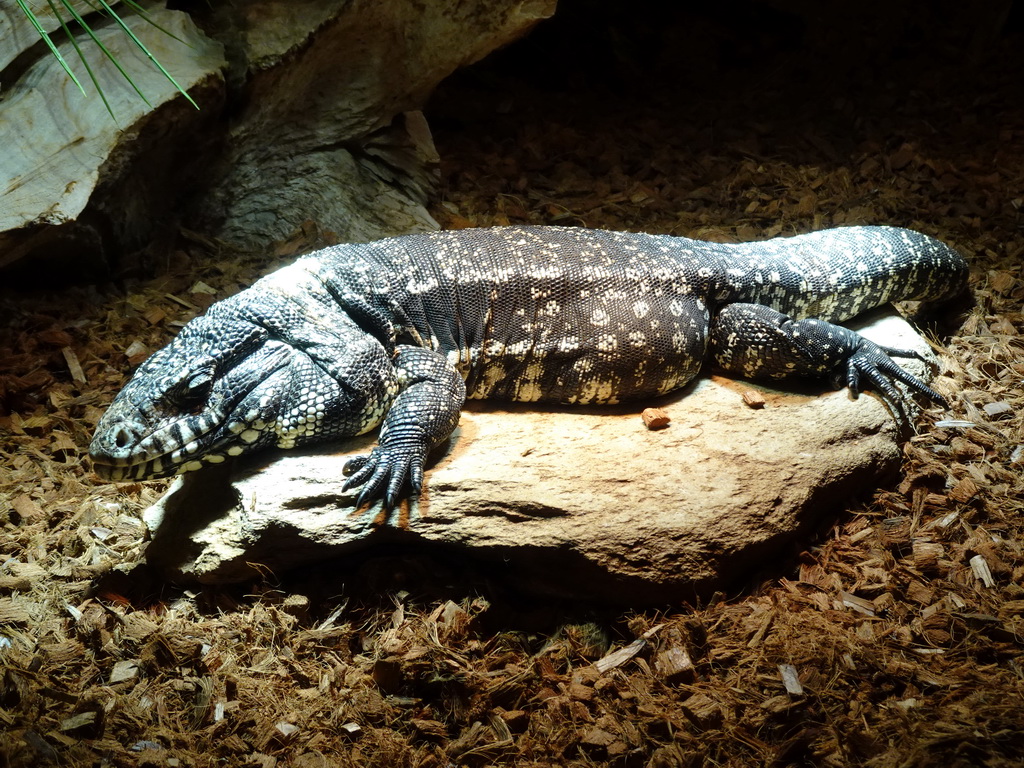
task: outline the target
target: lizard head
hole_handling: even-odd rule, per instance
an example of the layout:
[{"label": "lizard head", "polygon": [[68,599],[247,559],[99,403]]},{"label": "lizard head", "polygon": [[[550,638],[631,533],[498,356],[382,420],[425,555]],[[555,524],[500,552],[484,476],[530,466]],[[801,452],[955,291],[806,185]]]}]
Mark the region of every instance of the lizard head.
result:
[{"label": "lizard head", "polygon": [[97,474],[106,480],[118,481],[157,478],[192,470],[272,443],[279,438],[272,428],[287,398],[280,396],[293,388],[296,368],[304,362],[295,360],[297,351],[283,342],[273,340],[266,329],[244,318],[214,310],[187,323],[173,341],[143,362],[100,420],[89,450]]}]

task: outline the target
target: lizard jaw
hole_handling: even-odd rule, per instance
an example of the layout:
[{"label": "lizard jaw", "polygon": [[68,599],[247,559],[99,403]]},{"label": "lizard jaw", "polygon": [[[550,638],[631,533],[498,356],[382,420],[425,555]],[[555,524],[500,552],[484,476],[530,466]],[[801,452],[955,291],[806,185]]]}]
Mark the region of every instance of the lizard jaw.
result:
[{"label": "lizard jaw", "polygon": [[141,426],[146,420],[123,419],[118,423],[98,431],[91,444],[89,451],[95,473],[103,479],[115,482],[158,478],[202,468],[203,462],[216,463],[224,460],[224,455],[210,452],[217,440],[211,438],[216,432],[221,420],[211,414],[203,413],[183,419],[175,420],[145,434]]}]

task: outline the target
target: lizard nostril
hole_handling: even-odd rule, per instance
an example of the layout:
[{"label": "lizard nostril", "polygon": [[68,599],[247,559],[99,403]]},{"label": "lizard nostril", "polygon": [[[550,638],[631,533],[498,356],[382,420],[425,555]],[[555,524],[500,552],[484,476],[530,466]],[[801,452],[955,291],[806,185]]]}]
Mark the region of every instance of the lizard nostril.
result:
[{"label": "lizard nostril", "polygon": [[124,448],[131,442],[132,436],[130,432],[122,426],[117,431],[115,435],[114,441],[117,448]]}]

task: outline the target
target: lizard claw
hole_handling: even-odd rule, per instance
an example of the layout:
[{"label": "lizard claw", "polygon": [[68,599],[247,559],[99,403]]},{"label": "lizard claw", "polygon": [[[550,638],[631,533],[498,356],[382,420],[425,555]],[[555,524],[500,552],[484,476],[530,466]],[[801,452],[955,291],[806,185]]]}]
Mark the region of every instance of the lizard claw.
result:
[{"label": "lizard claw", "polygon": [[385,511],[390,512],[400,502],[407,479],[413,496],[422,490],[423,476],[423,467],[426,451],[420,444],[412,442],[400,442],[376,446],[370,453],[354,457],[345,464],[344,473],[351,473],[343,485],[343,492],[362,485],[356,499],[356,508],[371,504],[379,498],[383,499]]},{"label": "lizard claw", "polygon": [[856,348],[846,361],[846,384],[855,395],[859,392],[861,376],[867,379],[874,388],[879,391],[887,402],[902,413],[902,396],[890,379],[901,381],[913,390],[923,394],[935,402],[948,409],[949,405],[944,397],[898,365],[889,355],[922,358],[918,352],[882,347],[861,337]]}]

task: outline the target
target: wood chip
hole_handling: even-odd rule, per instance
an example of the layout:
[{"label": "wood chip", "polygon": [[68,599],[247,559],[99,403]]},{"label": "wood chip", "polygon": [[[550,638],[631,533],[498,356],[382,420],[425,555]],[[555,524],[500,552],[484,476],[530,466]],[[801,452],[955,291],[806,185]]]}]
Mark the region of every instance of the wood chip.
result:
[{"label": "wood chip", "polygon": [[907,591],[907,598],[922,605],[930,605],[934,600],[936,591],[917,580],[913,580],[908,584]]},{"label": "wood chip", "polygon": [[840,592],[840,599],[843,606],[850,608],[863,614],[871,617],[875,616],[874,604],[870,601],[851,594],[846,592]]},{"label": "wood chip", "polygon": [[443,641],[450,643],[460,640],[467,634],[472,618],[469,613],[456,603],[450,600],[443,605],[439,623],[440,636]]},{"label": "wood chip", "polygon": [[948,497],[954,501],[961,503],[965,503],[975,496],[979,490],[978,486],[971,477],[965,476],[948,492]]},{"label": "wood chip", "polygon": [[796,695],[804,695],[804,690],[799,678],[798,672],[795,666],[790,664],[779,664],[778,668],[784,687],[789,694]]},{"label": "wood chip", "polygon": [[340,726],[341,731],[350,738],[354,738],[360,736],[362,733],[362,727],[357,723],[351,721]]},{"label": "wood chip", "polygon": [[25,576],[11,575],[0,575],[0,591],[6,592],[17,591],[26,591],[32,588],[34,580]]},{"label": "wood chip", "polygon": [[110,674],[109,681],[112,684],[133,679],[139,674],[139,660],[121,660],[114,664]]},{"label": "wood chip", "polygon": [[945,572],[945,568],[940,567],[940,559],[945,556],[945,548],[939,543],[917,538],[913,540],[912,549],[914,564],[915,568],[923,573],[930,574],[940,574]]},{"label": "wood chip", "polygon": [[957,437],[950,441],[950,447],[954,456],[961,460],[966,461],[982,459],[985,457],[985,449],[976,443],[963,437]]},{"label": "wood chip", "polygon": [[976,426],[975,422],[967,420],[949,419],[935,422],[935,427],[941,429],[949,429],[970,428]]},{"label": "wood chip", "polygon": [[148,638],[159,629],[159,625],[140,612],[133,612],[123,617],[121,625],[121,632],[122,636],[134,642],[140,642]]},{"label": "wood chip", "polygon": [[299,727],[286,721],[281,721],[275,724],[275,730],[285,738],[289,738],[295,735],[300,729]]},{"label": "wood chip", "polygon": [[412,718],[409,722],[421,737],[444,738],[448,733],[447,727],[442,723],[436,720],[430,719]]},{"label": "wood chip", "polygon": [[1013,616],[1024,616],[1024,599],[1020,599],[1016,600],[1007,600],[999,609],[999,617],[1004,620]]},{"label": "wood chip", "polygon": [[609,653],[595,662],[594,666],[600,674],[609,670],[620,666],[637,655],[647,646],[649,640],[666,625],[662,623],[655,626],[648,630],[639,638],[620,649]]},{"label": "wood chip", "polygon": [[194,304],[169,293],[164,296],[170,300],[191,311],[198,312],[199,308]]},{"label": "wood chip", "polygon": [[24,600],[16,598],[0,598],[0,625],[9,624],[25,626],[31,622],[31,615],[26,608]]},{"label": "wood chip", "polygon": [[147,346],[138,340],[134,340],[124,352],[130,364],[134,366],[139,364],[149,356],[150,352]]},{"label": "wood chip", "polygon": [[659,652],[655,660],[654,669],[666,682],[673,685],[692,681],[695,675],[695,668],[687,649],[681,644],[674,643]]},{"label": "wood chip", "polygon": [[874,529],[869,527],[857,532],[850,537],[850,541],[855,544],[870,537],[875,533]]},{"label": "wood chip", "polygon": [[48,430],[52,427],[52,419],[44,415],[33,416],[26,418],[17,417],[16,413],[11,413],[12,423],[17,422],[17,427],[15,431],[20,431],[22,433],[29,431],[37,430],[41,431]]},{"label": "wood chip", "polygon": [[614,668],[620,666],[640,653],[647,646],[647,641],[643,639],[637,639],[631,643],[604,656],[595,663],[595,667],[602,673]]},{"label": "wood chip", "polygon": [[27,494],[20,494],[11,502],[11,506],[21,519],[21,523],[32,523],[43,518],[45,514],[42,508]]},{"label": "wood chip", "polygon": [[60,726],[61,731],[72,731],[95,723],[97,715],[96,711],[87,711],[72,716],[61,721]]},{"label": "wood chip", "polygon": [[742,400],[747,406],[756,409],[764,408],[766,401],[761,392],[751,389],[747,389],[742,394]]},{"label": "wood chip", "polygon": [[387,693],[393,693],[398,690],[402,677],[402,672],[400,664],[396,662],[382,659],[375,662],[371,672],[371,676],[373,680],[381,690]]},{"label": "wood chip", "polygon": [[192,294],[204,294],[212,296],[216,295],[217,291],[203,281],[198,281],[193,284],[189,291]]},{"label": "wood chip", "polygon": [[913,519],[907,516],[897,516],[899,517],[890,518],[883,520],[881,530],[881,539],[883,544],[887,546],[898,546],[908,544],[911,538],[911,531],[913,527]]},{"label": "wood chip", "polygon": [[989,418],[997,418],[1003,416],[1008,416],[1012,414],[1013,410],[1011,405],[1004,401],[990,403],[986,404],[981,408]]},{"label": "wood chip", "polygon": [[143,313],[143,317],[150,325],[156,325],[162,322],[167,316],[163,310],[159,308],[152,308]]},{"label": "wood chip", "polygon": [[658,408],[647,408],[641,413],[641,417],[646,427],[650,430],[655,430],[662,429],[668,426],[671,420],[669,415],[665,410]]},{"label": "wood chip", "polygon": [[528,711],[519,709],[513,710],[501,710],[497,712],[498,716],[506,724],[506,728],[511,732],[522,733],[527,729],[530,719],[530,715]]},{"label": "wood chip", "polygon": [[1011,272],[1004,270],[989,270],[988,275],[988,283],[991,288],[998,293],[1009,294],[1017,281],[1016,276]]},{"label": "wood chip", "polygon": [[52,433],[49,447],[52,452],[72,452],[76,451],[78,447],[76,443],[67,432],[57,430]]},{"label": "wood chip", "polygon": [[995,586],[995,582],[992,575],[989,565],[984,556],[978,554],[971,558],[969,563],[973,573],[986,587],[991,588]]},{"label": "wood chip", "polygon": [[616,739],[615,735],[598,727],[594,726],[585,731],[581,739],[582,744],[593,747],[606,747],[614,742]]},{"label": "wood chip", "polygon": [[86,377],[76,354],[70,347],[63,347],[61,351],[73,380],[79,384],[84,384],[87,382]]},{"label": "wood chip", "polygon": [[717,727],[723,720],[722,709],[715,700],[703,694],[697,693],[685,700],[681,706],[684,713],[700,728],[707,729]]}]

